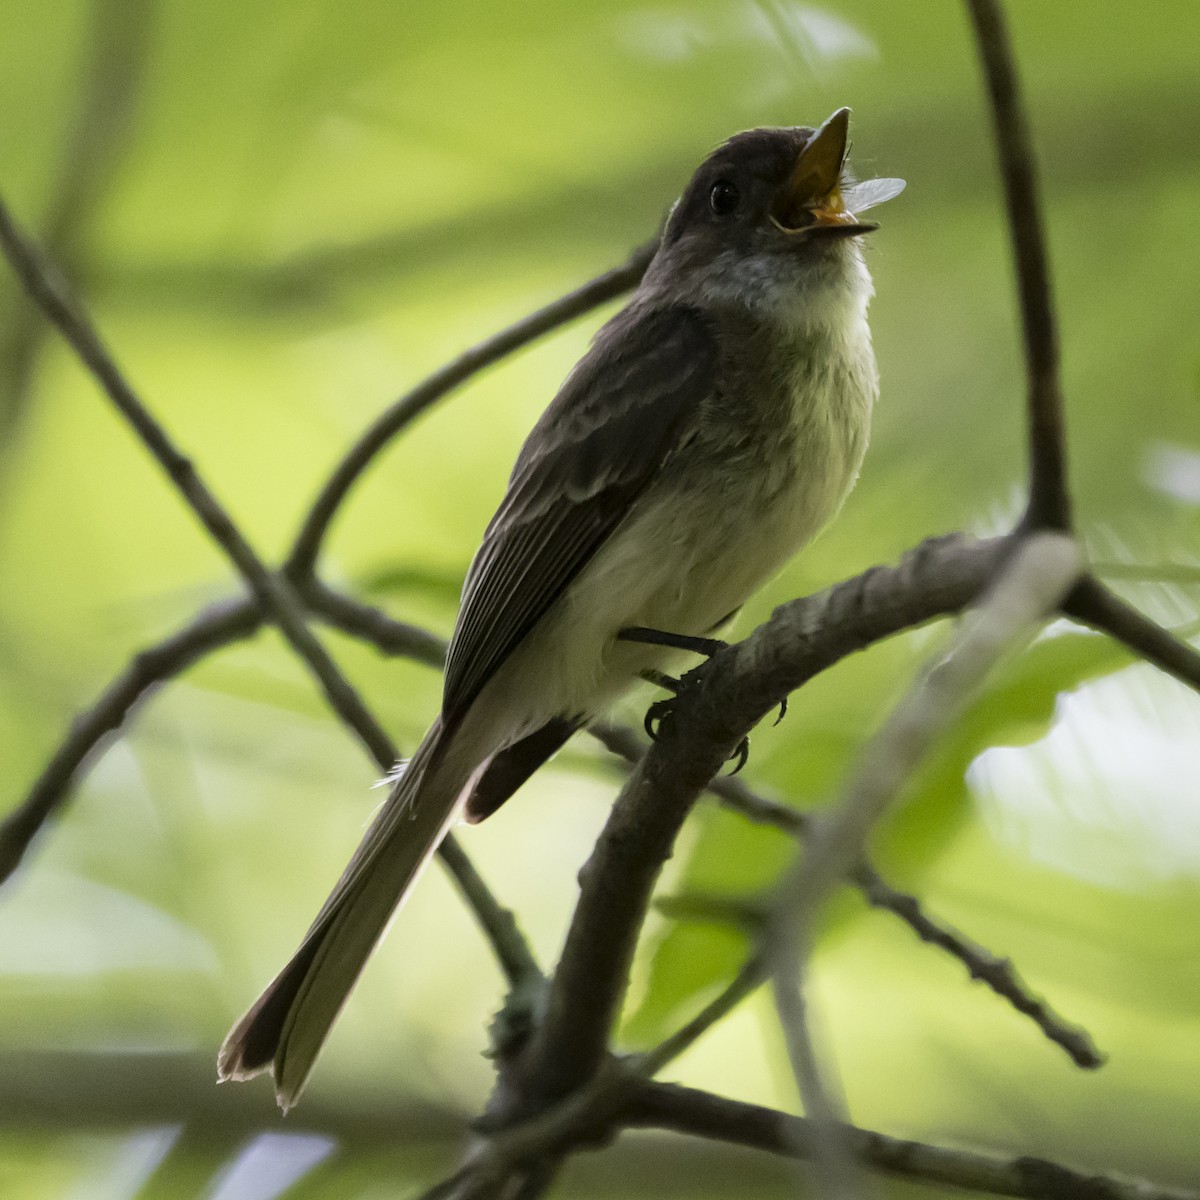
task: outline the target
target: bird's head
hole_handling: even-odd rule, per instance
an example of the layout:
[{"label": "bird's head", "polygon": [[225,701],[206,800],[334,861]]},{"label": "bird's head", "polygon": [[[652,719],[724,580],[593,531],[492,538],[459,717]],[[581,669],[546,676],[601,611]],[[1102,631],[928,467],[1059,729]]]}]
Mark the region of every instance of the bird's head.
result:
[{"label": "bird's head", "polygon": [[817,129],[807,127],[761,128],[739,133],[720,145],[700,165],[668,218],[658,255],[647,277],[652,287],[695,292],[712,303],[741,302],[754,306],[805,303],[830,288],[862,294],[864,305],[871,286],[856,242],[878,227],[860,214],[900,193],[904,185],[900,179],[853,180],[847,170],[849,109],[841,108]]}]

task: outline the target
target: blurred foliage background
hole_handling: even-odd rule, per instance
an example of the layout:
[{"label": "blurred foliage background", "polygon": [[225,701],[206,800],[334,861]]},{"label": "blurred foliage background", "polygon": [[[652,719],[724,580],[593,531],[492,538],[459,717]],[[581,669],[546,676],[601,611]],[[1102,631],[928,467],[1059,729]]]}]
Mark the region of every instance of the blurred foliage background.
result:
[{"label": "blurred foliage background", "polygon": [[[772,0],[442,0],[220,0],[175,5],[144,0],[9,0],[0,47],[0,188],[70,267],[127,370],[265,555],[281,555],[316,489],[350,439],[396,394],[459,350],[609,265],[650,234],[694,165],[715,141],[752,124],[811,123],[852,104],[857,169],[909,179],[871,247],[883,396],[863,480],[837,524],[750,607],[743,631],[780,601],[897,555],[932,532],[1001,530],[1015,513],[1023,462],[1021,358],[989,131],[964,14],[954,3]],[[224,1030],[291,951],[376,804],[370,769],[276,637],[268,634],[222,653],[159,692],[93,766],[75,801],[0,896],[0,1195],[23,1198],[378,1197],[408,1193],[449,1164],[489,1085],[484,1025],[502,990],[489,953],[443,877],[432,871],[361,984],[298,1112],[282,1123],[265,1086],[214,1089],[212,1058]],[[913,786],[877,851],[890,877],[1018,965],[1033,986],[1092,1031],[1111,1061],[1082,1074],[1028,1024],[891,918],[846,897],[832,918],[815,965],[821,1028],[859,1123],[904,1136],[1036,1154],[1192,1186],[1200,1182],[1200,699],[1091,636],[1059,628],[996,682]],[[1010,6],[1041,157],[1064,340],[1074,488],[1090,551],[1153,616],[1185,631],[1200,611],[1200,166],[1199,7],[1190,0],[1102,8],[1074,1]],[[232,588],[229,569],[67,353],[37,326],[7,277],[0,286],[0,745],[5,808],[18,802],[69,724],[129,657]],[[521,439],[595,329],[593,316],[521,353],[442,404],[388,452],[338,520],[322,570],[397,614],[448,633],[461,577]],[[466,846],[552,962],[575,894],[574,875],[605,815],[616,777],[589,743],[567,750]],[[923,630],[848,662],[795,697],[786,723],[755,738],[752,782],[799,806],[825,802],[939,633]],[[721,1149],[641,1136],[572,1164],[560,1195],[775,1195],[795,1189],[792,1167]],[[743,949],[734,930],[657,919],[638,966],[626,1035],[641,1045],[687,1014],[733,968]],[[676,1065],[675,1077],[751,1100],[794,1106],[779,1035],[764,997],[746,1005]],[[703,805],[672,866],[668,889],[752,895],[769,884],[788,850],[779,836]],[[413,746],[438,704],[437,675],[328,638],[400,744]],[[892,1197],[932,1196],[933,1189],[891,1184]]]}]

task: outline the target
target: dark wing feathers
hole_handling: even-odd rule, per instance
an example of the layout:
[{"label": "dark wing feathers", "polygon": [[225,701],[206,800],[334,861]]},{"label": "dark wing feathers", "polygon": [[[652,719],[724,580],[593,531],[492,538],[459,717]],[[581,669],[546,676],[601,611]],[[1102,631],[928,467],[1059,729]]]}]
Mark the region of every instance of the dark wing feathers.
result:
[{"label": "dark wing feathers", "polygon": [[711,390],[718,357],[715,340],[699,313],[684,306],[622,313],[602,331],[537,424],[517,459],[507,491],[467,575],[459,618],[448,654],[443,711],[448,726],[461,717],[493,672],[574,579],[624,517],[675,444],[684,425]]}]

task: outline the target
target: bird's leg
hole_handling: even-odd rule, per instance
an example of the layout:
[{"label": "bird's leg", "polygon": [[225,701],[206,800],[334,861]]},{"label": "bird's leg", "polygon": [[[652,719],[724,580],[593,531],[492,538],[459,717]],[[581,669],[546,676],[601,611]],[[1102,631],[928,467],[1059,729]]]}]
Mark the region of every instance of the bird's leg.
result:
[{"label": "bird's leg", "polygon": [[680,679],[658,669],[651,668],[641,671],[640,676],[644,681],[676,694],[680,688]]},{"label": "bird's leg", "polygon": [[[729,644],[717,638],[681,634],[642,627],[629,627],[618,632],[618,639],[688,651],[710,658]],[[653,668],[640,672],[643,679],[672,693],[669,697],[655,702],[648,707],[644,720],[644,727],[651,740],[658,740],[664,722],[673,715],[676,698],[686,684],[686,676],[679,678]],[[738,760],[732,774],[736,774],[747,764],[749,753],[749,737],[742,739],[730,759]],[[781,702],[776,724],[782,720],[787,710],[787,698]],[[735,614],[718,623],[716,629],[727,623]]]},{"label": "bird's leg", "polygon": [[682,634],[642,627],[628,627],[618,633],[618,639],[694,652],[708,658],[729,644],[719,639]]},{"label": "bird's leg", "polygon": [[[617,639],[698,653],[707,659],[726,646],[725,642],[713,638],[682,634],[642,627],[629,627],[618,632]],[[650,705],[644,717],[644,729],[651,740],[658,740],[663,724],[672,717],[676,699],[681,691],[687,686],[686,677],[675,677],[654,667],[640,672],[642,679],[671,693],[671,695]]]}]

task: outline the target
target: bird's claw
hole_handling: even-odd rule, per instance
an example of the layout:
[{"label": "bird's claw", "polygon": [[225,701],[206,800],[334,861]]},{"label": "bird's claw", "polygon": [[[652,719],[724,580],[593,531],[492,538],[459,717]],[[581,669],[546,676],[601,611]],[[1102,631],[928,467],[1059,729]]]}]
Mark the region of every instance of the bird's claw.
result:
[{"label": "bird's claw", "polygon": [[648,707],[644,717],[643,726],[646,733],[652,741],[659,741],[663,727],[673,714],[675,697],[671,696],[655,702]]},{"label": "bird's claw", "polygon": [[642,679],[671,693],[671,695],[651,704],[644,715],[643,726],[648,737],[653,741],[658,741],[663,725],[672,714],[674,703],[681,686],[680,680],[657,669],[651,668],[642,672]]},{"label": "bird's claw", "polygon": [[[678,696],[688,682],[687,678],[677,678],[654,668],[649,668],[641,672],[641,676],[645,681],[669,691],[671,695],[651,704],[644,715],[643,727],[648,737],[656,742],[660,740],[666,723],[673,717]],[[750,744],[748,735],[740,741],[727,761],[736,762],[730,776],[736,775],[744,768],[749,758]],[[692,644],[687,647],[695,652],[711,655],[726,644],[711,639],[688,639]],[[653,633],[658,637],[676,636],[660,634],[655,631],[636,629],[629,629],[620,635],[628,640],[649,640],[647,635]],[[779,703],[779,710],[774,725],[779,725],[788,711],[788,699],[786,695]],[[695,643],[705,642],[703,649]]]},{"label": "bird's claw", "polygon": [[735,776],[740,773],[748,761],[750,752],[750,738],[747,736],[741,740],[728,761],[732,761],[736,760],[736,764],[730,773],[730,777]]}]

